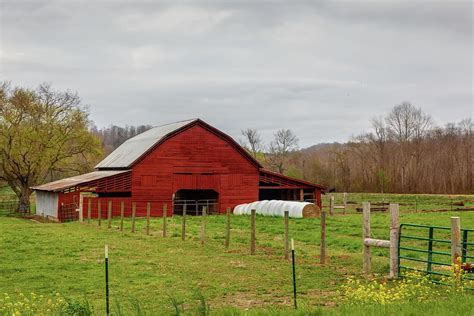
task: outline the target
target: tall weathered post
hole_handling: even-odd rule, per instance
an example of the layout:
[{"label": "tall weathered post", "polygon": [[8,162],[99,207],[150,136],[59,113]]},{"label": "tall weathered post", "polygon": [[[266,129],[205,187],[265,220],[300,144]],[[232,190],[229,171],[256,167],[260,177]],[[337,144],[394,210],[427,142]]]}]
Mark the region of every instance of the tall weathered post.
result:
[{"label": "tall weathered post", "polygon": [[389,277],[393,278],[397,277],[398,273],[398,251],[399,229],[399,204],[390,204],[389,206],[391,219],[390,234],[390,272]]},{"label": "tall weathered post", "polygon": [[320,264],[325,264],[326,260],[326,211],[324,210],[322,210],[321,215],[321,231],[320,250]]},{"label": "tall weathered post", "polygon": [[98,201],[98,226],[101,226],[101,202],[99,198]]},{"label": "tall weathered post", "polygon": [[136,202],[133,202],[132,205],[132,233],[136,232],[135,231],[135,227],[136,213]]},{"label": "tall weathered post", "polygon": [[460,217],[451,217],[451,251],[452,263],[456,264],[460,262],[458,262],[458,258],[460,258],[462,254],[461,235],[461,228]]},{"label": "tall weathered post", "polygon": [[334,197],[332,194],[330,197],[330,212],[329,212],[332,217],[334,214]]},{"label": "tall weathered post", "polygon": [[164,204],[163,207],[163,237],[166,237],[167,233],[167,204]]},{"label": "tall weathered post", "polygon": [[149,202],[147,202],[147,206],[146,221],[146,235],[149,235],[150,229],[150,223],[151,203]]},{"label": "tall weathered post", "polygon": [[347,210],[347,194],[345,191],[343,194],[343,213],[345,214]]},{"label": "tall weathered post", "polygon": [[202,215],[201,232],[201,245],[203,245],[205,244],[206,234],[206,230],[207,212],[207,208],[205,205],[202,210]]},{"label": "tall weathered post", "polygon": [[90,223],[91,219],[91,207],[92,201],[89,197],[88,203],[87,216],[87,222]]},{"label": "tall weathered post", "polygon": [[125,202],[121,201],[120,214],[120,231],[123,231],[123,227],[124,215],[124,203]]},{"label": "tall weathered post", "polygon": [[183,207],[182,224],[182,232],[181,237],[183,241],[185,241],[186,235],[186,212],[187,210],[186,201]]},{"label": "tall weathered post", "polygon": [[228,249],[230,244],[230,230],[231,226],[230,221],[230,209],[228,206],[226,209],[226,227],[225,244],[225,248]]},{"label": "tall weathered post", "polygon": [[108,205],[107,220],[107,224],[108,228],[111,228],[112,211],[112,201],[108,201]]},{"label": "tall weathered post", "polygon": [[250,254],[253,255],[254,255],[256,250],[256,211],[257,210],[253,209],[251,211],[251,234]]},{"label": "tall weathered post", "polygon": [[287,261],[289,258],[289,211],[284,211],[284,257]]}]

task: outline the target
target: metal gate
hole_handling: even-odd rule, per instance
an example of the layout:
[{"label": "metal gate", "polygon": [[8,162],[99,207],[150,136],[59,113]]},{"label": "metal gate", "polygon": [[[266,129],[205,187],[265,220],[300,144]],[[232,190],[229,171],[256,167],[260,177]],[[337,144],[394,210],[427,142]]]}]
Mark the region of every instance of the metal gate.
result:
[{"label": "metal gate", "polygon": [[207,214],[219,214],[219,209],[218,200],[212,199],[206,200],[174,200],[174,207],[173,214],[182,215],[185,207],[186,207],[186,215],[202,215],[205,206]]},{"label": "metal gate", "polygon": [[[399,229],[398,256],[398,272],[399,276],[403,276],[404,271],[408,270],[421,272],[429,274],[432,281],[436,283],[445,284],[439,280],[443,277],[452,277],[451,231],[451,227],[412,224],[401,224]],[[463,263],[474,261],[474,243],[472,239],[474,236],[474,229],[461,229],[462,242],[461,240],[462,250],[461,259]],[[474,273],[467,273],[464,277],[465,280],[474,280]],[[474,290],[471,286],[465,288]]]}]

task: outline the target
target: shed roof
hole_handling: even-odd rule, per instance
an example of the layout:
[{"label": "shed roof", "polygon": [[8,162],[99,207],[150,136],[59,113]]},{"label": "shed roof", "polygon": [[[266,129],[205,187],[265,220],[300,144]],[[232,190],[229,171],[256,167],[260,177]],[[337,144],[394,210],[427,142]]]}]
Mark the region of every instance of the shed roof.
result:
[{"label": "shed roof", "polygon": [[69,188],[96,180],[131,171],[129,170],[108,170],[106,171],[94,171],[89,173],[71,177],[55,181],[41,185],[33,187],[31,188],[34,190],[46,191],[59,192]]},{"label": "shed roof", "polygon": [[130,166],[146,152],[154,146],[158,142],[170,134],[197,120],[198,119],[192,119],[163,125],[155,127],[136,136],[129,139],[122,144],[104,159],[95,166],[96,169],[119,168],[127,168]]},{"label": "shed roof", "polygon": [[298,179],[287,176],[262,168],[260,171],[260,181],[267,183],[269,182],[281,185],[283,187],[308,187],[317,188],[322,190],[326,189],[321,185]]}]

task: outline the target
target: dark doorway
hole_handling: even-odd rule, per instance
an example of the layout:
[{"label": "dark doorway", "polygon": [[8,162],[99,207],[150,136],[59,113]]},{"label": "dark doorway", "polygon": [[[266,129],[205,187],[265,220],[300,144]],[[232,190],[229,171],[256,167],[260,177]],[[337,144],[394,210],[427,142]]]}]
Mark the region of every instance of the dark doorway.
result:
[{"label": "dark doorway", "polygon": [[202,215],[203,209],[205,206],[208,214],[216,214],[219,212],[218,203],[218,193],[213,190],[190,190],[184,189],[176,192],[174,198],[174,208],[173,212],[177,215],[182,215],[185,207],[186,207],[186,215]]}]

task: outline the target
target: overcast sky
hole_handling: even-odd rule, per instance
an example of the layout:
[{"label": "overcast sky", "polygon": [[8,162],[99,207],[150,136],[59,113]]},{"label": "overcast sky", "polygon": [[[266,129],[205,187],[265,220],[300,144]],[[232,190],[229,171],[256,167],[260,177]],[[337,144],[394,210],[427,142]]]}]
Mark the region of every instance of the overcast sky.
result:
[{"label": "overcast sky", "polygon": [[346,141],[352,136],[370,130],[370,117],[386,114],[395,105],[406,99],[430,114],[439,125],[473,116],[473,10],[471,1],[297,1],[277,2],[249,1],[164,2],[152,1],[0,1],[0,80],[10,80],[13,85],[34,87],[43,82],[50,82],[56,89],[77,91],[90,110],[91,118],[100,127],[112,124],[158,124],[198,117],[239,139],[240,129],[250,127],[259,129],[267,141],[278,128],[290,128],[298,137],[302,148],[319,142]]}]

